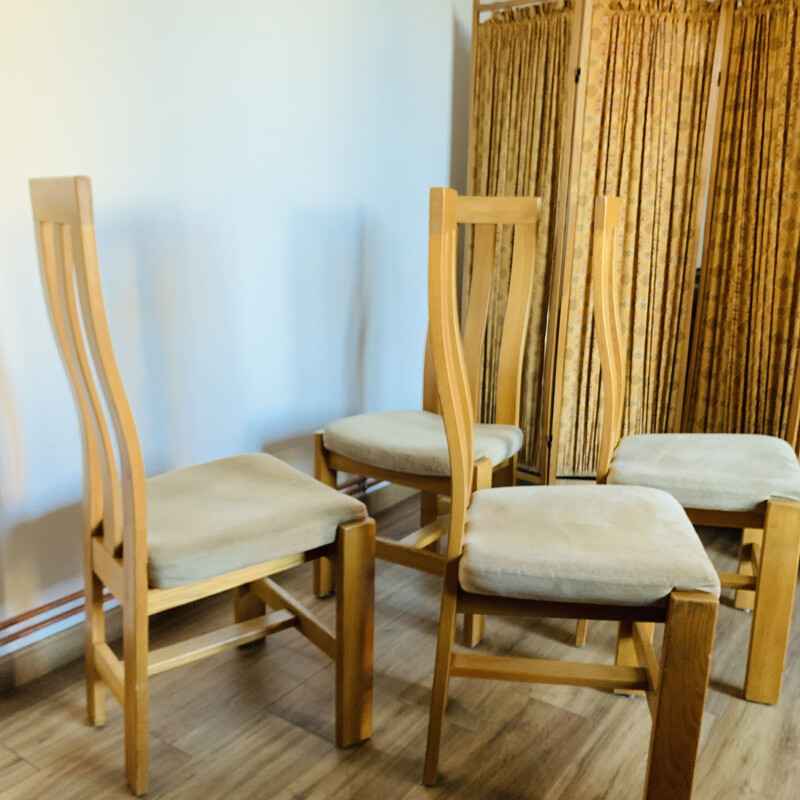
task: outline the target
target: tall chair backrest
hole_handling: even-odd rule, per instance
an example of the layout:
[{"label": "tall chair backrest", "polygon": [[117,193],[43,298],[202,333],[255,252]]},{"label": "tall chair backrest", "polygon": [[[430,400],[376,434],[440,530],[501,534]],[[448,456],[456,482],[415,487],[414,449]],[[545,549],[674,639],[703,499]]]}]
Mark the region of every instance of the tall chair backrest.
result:
[{"label": "tall chair backrest", "polygon": [[146,587],[146,520],[145,475],[139,439],[114,355],[105,312],[99,274],[92,205],[91,184],[87,176],[30,180],[30,187],[41,276],[51,322],[79,414],[83,446],[84,480],[84,521],[90,534],[100,538],[110,556],[122,556],[126,575]]},{"label": "tall chair backrest", "polygon": [[595,328],[598,344],[603,385],[604,406],[597,479],[599,483],[605,483],[612,457],[621,436],[625,396],[625,373],[622,335],[618,302],[615,255],[617,228],[620,216],[620,197],[600,196],[596,198],[591,269],[592,273],[593,311]]},{"label": "tall chair backrest", "polygon": [[[456,195],[456,223],[474,225],[473,242],[472,276],[467,306],[463,313],[463,348],[473,411],[477,408],[481,381],[484,348],[494,273],[496,247],[501,225],[514,225],[510,283],[501,337],[496,392],[496,411],[494,423],[519,425],[522,368],[532,297],[540,199],[525,197],[481,197],[461,196]],[[429,338],[425,361],[423,408],[429,411],[439,412],[437,390]]]},{"label": "tall chair backrest", "polygon": [[459,223],[482,225],[515,224],[516,228],[509,302],[505,320],[499,368],[502,375],[512,377],[517,384],[498,403],[498,416],[504,421],[517,418],[519,403],[519,381],[530,303],[533,262],[537,231],[539,198],[495,198],[461,197],[452,189],[433,188],[430,197],[429,277],[429,354],[437,382],[438,402],[444,421],[450,459],[451,495],[448,560],[460,555],[467,509],[470,502],[473,481],[475,384],[465,352],[466,340],[462,343],[457,302],[456,275],[458,232]]}]

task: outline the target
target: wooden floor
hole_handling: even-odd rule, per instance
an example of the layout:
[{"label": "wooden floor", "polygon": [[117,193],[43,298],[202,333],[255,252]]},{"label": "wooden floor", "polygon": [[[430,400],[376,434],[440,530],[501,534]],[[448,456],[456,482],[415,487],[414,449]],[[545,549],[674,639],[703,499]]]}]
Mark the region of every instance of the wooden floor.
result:
[{"label": "wooden floor", "polygon": [[[453,679],[445,725],[439,786],[428,790],[420,785],[440,588],[436,578],[382,563],[377,570],[374,737],[366,744],[342,751],[333,744],[333,666],[294,630],[276,634],[266,645],[231,651],[151,679],[150,798],[219,798],[368,798],[405,800],[451,798],[632,799],[641,797],[650,723],[645,701],[586,689]],[[757,798],[796,800],[800,793],[800,625],[795,624],[781,704],[776,709],[747,703],[740,699],[750,620],[725,598],[721,609],[695,794],[697,800]],[[0,800],[105,800],[130,797],[123,780],[122,715],[110,696],[107,726],[100,730],[86,726],[80,662],[0,698]],[[611,658],[615,627],[609,623],[592,623],[586,648],[578,651],[568,645],[574,627],[570,621],[510,621],[494,618],[482,647],[503,654],[576,659]],[[228,597],[218,597],[154,620],[153,641],[159,645],[214,625],[233,615]],[[280,579],[331,623],[334,602],[311,600],[309,565]],[[383,535],[397,535],[415,528],[416,505],[410,500],[378,521]],[[735,537],[718,532],[703,537],[718,568],[735,568]]]}]

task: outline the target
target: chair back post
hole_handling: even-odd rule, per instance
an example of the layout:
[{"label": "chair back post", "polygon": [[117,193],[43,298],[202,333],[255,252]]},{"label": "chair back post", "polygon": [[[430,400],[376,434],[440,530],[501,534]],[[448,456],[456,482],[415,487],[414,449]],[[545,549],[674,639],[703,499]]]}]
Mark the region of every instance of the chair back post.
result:
[{"label": "chair back post", "polygon": [[800,354],[796,358],[796,364],[788,422],[787,440],[800,456]]},{"label": "chair back post", "polygon": [[447,554],[448,562],[460,557],[467,510],[472,488],[474,418],[461,339],[456,300],[457,227],[456,214],[457,193],[453,189],[433,188],[430,194],[429,269],[429,331],[432,359],[434,364],[440,403],[448,445],[450,463],[451,487],[450,527]]},{"label": "chair back post", "polygon": [[537,243],[541,198],[531,198],[530,209],[524,212],[515,225],[508,301],[503,328],[499,358],[496,412],[495,423],[519,426],[523,361],[529,324],[534,282],[534,268]]},{"label": "chair back post", "polygon": [[103,543],[113,556],[121,553],[127,572],[138,588],[146,591],[146,528],[145,473],[138,436],[114,355],[104,308],[99,273],[89,177],[73,177],[31,180],[30,186],[40,267],[50,319],[78,410],[84,450],[85,498],[93,534],[103,536]]},{"label": "chair back post", "polygon": [[592,279],[594,323],[598,344],[603,385],[604,410],[597,470],[597,482],[605,483],[614,451],[620,439],[623,419],[625,392],[625,376],[622,335],[616,285],[616,266],[615,262],[616,232],[620,216],[620,198],[610,196],[600,196],[596,198],[592,254]]},{"label": "chair back post", "polygon": [[[534,270],[540,203],[540,198],[457,196],[456,201],[456,223],[473,224],[472,236],[465,236],[465,242],[472,242],[472,274],[468,299],[462,313],[462,345],[473,412],[477,413],[483,373],[484,353],[500,229],[504,224],[513,226],[513,246],[507,306],[501,334],[496,393],[496,411],[494,421],[503,424],[519,425],[522,368],[532,301]],[[423,392],[423,409],[440,413],[433,361],[428,338],[426,353]]]}]

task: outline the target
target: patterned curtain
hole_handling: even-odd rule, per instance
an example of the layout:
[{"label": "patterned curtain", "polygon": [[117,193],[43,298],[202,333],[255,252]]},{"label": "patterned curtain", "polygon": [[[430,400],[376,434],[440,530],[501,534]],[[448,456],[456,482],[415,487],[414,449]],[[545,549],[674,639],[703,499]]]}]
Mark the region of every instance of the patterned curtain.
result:
[{"label": "patterned curtain", "polygon": [[676,429],[680,416],[680,389],[686,369],[686,333],[692,307],[698,231],[695,227],[698,204],[703,201],[700,172],[720,4],[696,0],[596,0],[592,22],[586,104],[577,205],[576,233],[567,323],[558,461],[558,476],[589,476],[595,472],[602,408],[598,360],[592,320],[589,270],[594,198],[599,193],[619,194],[623,200],[617,254],[621,311],[626,356],[627,388],[624,433],[661,432]]},{"label": "patterned curtain", "polygon": [[[572,2],[552,2],[541,5],[499,12],[480,24],[475,34],[476,53],[472,129],[473,152],[472,191],[476,195],[542,196],[534,293],[523,372],[521,419],[525,441],[519,464],[537,473],[541,456],[542,437],[540,427],[541,402],[548,396],[541,387],[549,294],[554,267],[555,208],[562,137],[569,134],[569,115],[563,107],[565,81],[569,63],[570,33],[574,15]],[[495,271],[485,349],[483,385],[479,414],[487,422],[494,418],[495,390],[501,333],[508,293],[512,240],[510,227],[499,231],[496,247]]]},{"label": "patterned curtain", "polygon": [[698,317],[694,392],[688,399],[688,431],[749,432],[786,436],[790,400],[794,387],[800,341],[800,0],[744,0],[733,12],[732,40],[727,76],[708,252]]}]

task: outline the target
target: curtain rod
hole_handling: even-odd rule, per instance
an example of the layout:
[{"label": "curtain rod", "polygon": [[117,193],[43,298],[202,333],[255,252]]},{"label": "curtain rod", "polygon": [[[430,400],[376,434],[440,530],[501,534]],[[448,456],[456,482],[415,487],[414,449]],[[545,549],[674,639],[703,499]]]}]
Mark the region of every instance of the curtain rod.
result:
[{"label": "curtain rod", "polygon": [[476,5],[478,13],[505,9],[544,5],[556,2],[563,2],[563,0],[505,0],[505,2],[497,2],[481,4]]}]

